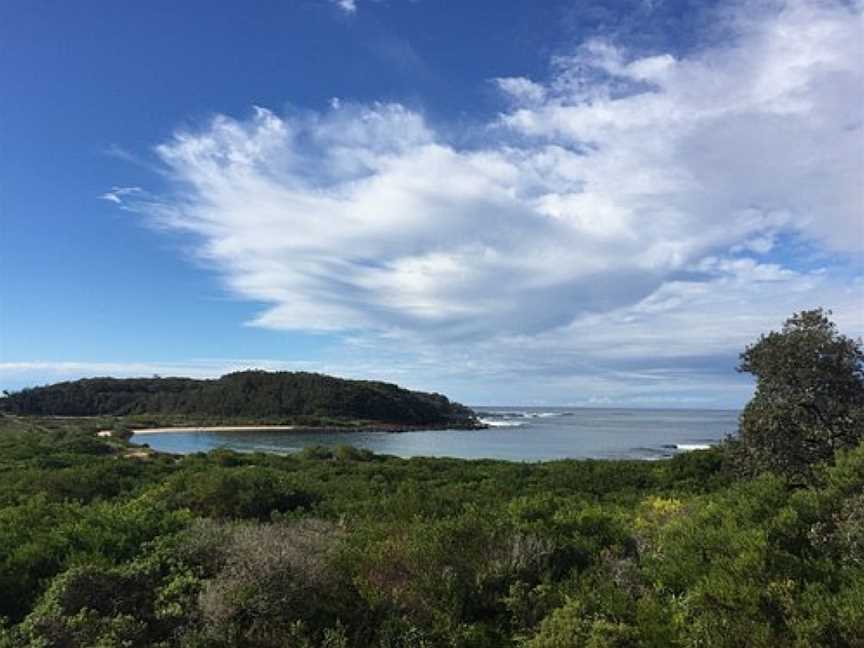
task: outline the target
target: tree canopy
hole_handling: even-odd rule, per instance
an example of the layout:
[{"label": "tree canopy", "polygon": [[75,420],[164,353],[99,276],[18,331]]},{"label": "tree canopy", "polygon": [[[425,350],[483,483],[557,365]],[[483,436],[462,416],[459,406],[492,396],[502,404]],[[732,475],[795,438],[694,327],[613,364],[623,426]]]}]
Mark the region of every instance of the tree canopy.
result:
[{"label": "tree canopy", "polygon": [[831,460],[837,450],[854,448],[864,440],[864,355],[860,342],[841,334],[829,317],[832,312],[816,309],[795,314],[786,321],[781,331],[763,335],[742,353],[739,371],[753,374],[756,379],[755,395],[742,412],[739,439],[744,465],[752,471],[770,470],[794,478],[807,478],[817,464]]},{"label": "tree canopy", "polygon": [[326,419],[414,425],[445,424],[472,424],[473,412],[439,394],[412,391],[384,382],[341,379],[320,374],[297,372],[244,371],[225,375],[216,380],[196,380],[188,378],[92,378],[23,390],[9,395],[0,402],[0,408],[15,414],[76,416],[181,415],[196,417],[241,417],[259,419],[285,418],[301,424],[317,424]]}]

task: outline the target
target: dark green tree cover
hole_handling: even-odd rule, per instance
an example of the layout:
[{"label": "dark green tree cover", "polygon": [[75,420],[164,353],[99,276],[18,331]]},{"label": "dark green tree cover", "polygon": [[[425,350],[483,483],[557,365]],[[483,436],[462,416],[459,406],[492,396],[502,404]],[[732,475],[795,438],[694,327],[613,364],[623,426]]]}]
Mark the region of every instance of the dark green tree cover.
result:
[{"label": "dark green tree cover", "polygon": [[832,459],[837,450],[854,448],[864,441],[864,355],[860,341],[841,335],[828,317],[831,313],[818,309],[799,313],[787,320],[781,331],[764,335],[742,353],[739,370],[756,376],[756,392],[742,414],[740,429],[740,463],[752,473],[769,470],[797,479],[810,479],[814,466]]},{"label": "dark green tree cover", "polygon": [[0,615],[7,618],[0,640],[2,647],[182,646],[211,647],[519,646],[530,648],[586,646],[860,646],[864,630],[864,446],[839,454],[834,466],[819,467],[817,485],[795,489],[782,475],[735,481],[720,449],[685,454],[664,462],[565,461],[534,464],[421,458],[403,461],[349,448],[311,449],[294,456],[216,452],[178,458],[153,454],[141,459],[118,439],[92,439],[99,421],[6,419],[0,428]]},{"label": "dark green tree cover", "polygon": [[439,394],[411,391],[383,382],[348,380],[310,373],[246,371],[226,375],[217,380],[195,380],[187,378],[137,378],[133,379],[93,378],[22,390],[0,399],[0,408],[13,414],[78,416],[179,415],[213,418],[280,419],[313,424],[329,419],[409,425],[470,425],[476,422],[471,411]]}]

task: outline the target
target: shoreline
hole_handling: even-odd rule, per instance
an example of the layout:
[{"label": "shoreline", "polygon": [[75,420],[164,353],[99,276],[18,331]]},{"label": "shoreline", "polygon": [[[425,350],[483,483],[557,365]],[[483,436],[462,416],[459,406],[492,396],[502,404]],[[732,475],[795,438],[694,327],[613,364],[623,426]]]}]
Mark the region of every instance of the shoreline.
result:
[{"label": "shoreline", "polygon": [[481,423],[471,425],[456,425],[452,424],[411,426],[413,425],[382,424],[363,426],[315,426],[293,425],[265,425],[209,426],[180,426],[133,429],[128,430],[129,436],[169,433],[210,432],[233,432],[276,431],[299,433],[360,433],[364,432],[389,433],[419,432],[441,430],[466,430],[466,431],[487,429],[491,426]]},{"label": "shoreline", "polygon": [[193,426],[171,427],[165,427],[138,429],[133,429],[129,430],[133,435],[142,434],[176,433],[191,432],[220,432],[243,431],[264,431],[271,430],[280,431],[297,430],[298,426],[278,425],[256,425],[254,426]]}]

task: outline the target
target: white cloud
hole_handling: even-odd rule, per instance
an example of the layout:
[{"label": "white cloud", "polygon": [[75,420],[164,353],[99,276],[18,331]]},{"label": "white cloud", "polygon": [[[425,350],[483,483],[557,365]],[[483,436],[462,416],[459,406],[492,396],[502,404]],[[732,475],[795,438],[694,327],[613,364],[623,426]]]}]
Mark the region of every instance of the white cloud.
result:
[{"label": "white cloud", "polygon": [[[861,175],[864,171],[862,138],[864,71],[864,44],[861,15],[840,4],[789,2],[779,14],[757,20],[739,16],[740,38],[733,44],[681,60],[666,56],[629,59],[626,53],[596,40],[583,45],[574,56],[559,58],[550,96],[541,107],[530,105],[503,115],[500,122],[515,131],[545,141],[595,147],[584,159],[585,199],[625,207],[632,216],[654,209],[662,219],[681,218],[690,223],[697,219],[717,224],[745,208],[754,214],[787,213],[797,228],[837,249],[858,250],[863,242]],[[618,182],[631,196],[617,196],[607,185]]]},{"label": "white cloud", "polygon": [[[340,332],[381,352],[395,346],[414,355],[413,367],[452,377],[485,374],[500,379],[523,372],[562,377],[559,389],[584,388],[581,376],[603,377],[622,392],[635,389],[618,367],[628,363],[649,372],[653,362],[662,362],[665,389],[698,384],[713,390],[717,379],[680,378],[681,358],[732,356],[749,339],[799,309],[827,304],[854,333],[863,331],[860,293],[846,287],[862,271],[854,257],[864,242],[862,111],[864,80],[861,12],[839,4],[789,2],[779,13],[735,16],[738,37],[733,43],[679,59],[666,54],[640,58],[596,40],[555,61],[551,78],[542,83],[519,77],[494,80],[515,104],[488,128],[485,147],[460,149],[418,113],[398,104],[353,105],[343,99],[322,114],[282,117],[259,107],[248,121],[219,116],[200,131],[180,133],[156,149],[177,189],[175,195],[139,206],[163,226],[194,234],[199,258],[220,269],[233,294],[268,305],[252,323],[267,328]],[[812,271],[777,241],[806,240],[828,260],[828,270]],[[116,188],[103,197],[120,203]],[[476,353],[495,361],[476,362]]]},{"label": "white cloud", "polygon": [[505,77],[495,79],[494,81],[501,91],[515,100],[520,102],[529,104],[542,102],[546,96],[546,88],[542,85],[524,77]]},{"label": "white cloud", "polygon": [[334,4],[341,10],[347,14],[353,14],[357,12],[356,0],[329,0]]},{"label": "white cloud", "polygon": [[114,186],[111,190],[99,196],[100,199],[120,205],[124,204],[126,198],[138,198],[142,197],[144,193],[142,188],[138,187],[130,187]]}]

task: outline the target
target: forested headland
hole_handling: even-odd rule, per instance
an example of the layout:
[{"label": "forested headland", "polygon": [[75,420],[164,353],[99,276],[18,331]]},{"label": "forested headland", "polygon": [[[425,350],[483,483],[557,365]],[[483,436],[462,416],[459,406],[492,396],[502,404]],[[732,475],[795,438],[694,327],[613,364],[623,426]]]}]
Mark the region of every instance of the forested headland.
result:
[{"label": "forested headland", "polygon": [[822,310],[793,315],[780,331],[763,336],[742,353],[740,370],[753,374],[758,388],[743,414],[739,434],[718,447],[655,462],[570,460],[541,463],[386,457],[348,447],[308,449],[296,455],[240,454],[223,450],[177,457],[94,434],[112,420],[3,415],[0,427],[0,647],[138,647],[463,648],[690,647],[861,647],[864,643],[864,381],[861,343],[841,335]]},{"label": "forested headland", "polygon": [[474,427],[479,424],[471,410],[439,394],[411,391],[390,383],[342,379],[320,374],[296,372],[241,371],[213,380],[198,380],[187,378],[96,378],[65,382],[17,391],[0,400],[0,410],[17,415],[89,416],[148,416],[157,420],[180,420],[188,422],[247,421],[294,423],[302,425],[385,425]]}]

